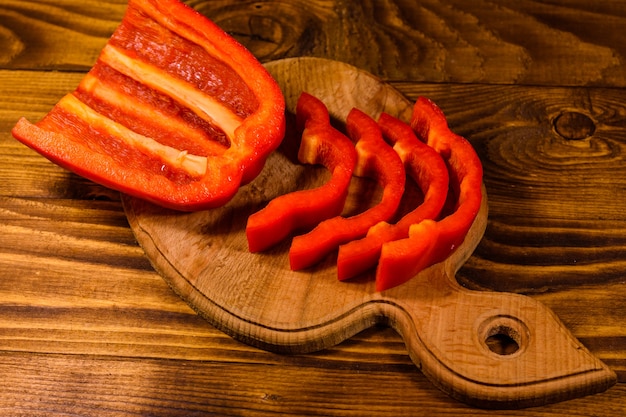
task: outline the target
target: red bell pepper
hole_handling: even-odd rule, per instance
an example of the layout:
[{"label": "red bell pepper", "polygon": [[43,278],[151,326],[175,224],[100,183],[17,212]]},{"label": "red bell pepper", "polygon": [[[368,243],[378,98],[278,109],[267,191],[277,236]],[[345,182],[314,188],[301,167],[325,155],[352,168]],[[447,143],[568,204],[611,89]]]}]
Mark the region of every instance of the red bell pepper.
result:
[{"label": "red bell pepper", "polygon": [[47,115],[35,125],[21,118],[11,132],[16,138],[57,164],[108,187],[178,210],[199,210],[223,205],[232,198],[240,186],[258,175],[268,155],[278,146],[284,135],[284,99],[278,85],[252,54],[208,19],[177,0],[130,0],[124,18],[104,48],[95,65],[74,92],[61,99]]},{"label": "red bell pepper", "polygon": [[426,219],[435,219],[440,213],[447,198],[449,181],[447,167],[439,154],[432,148],[419,140],[409,125],[394,117],[384,113],[380,117],[378,123],[386,140],[391,143],[403,162],[407,173],[412,177],[422,191],[424,198],[416,208],[403,216],[397,223],[393,224],[383,221],[370,228],[365,237],[345,244],[339,247],[337,266],[338,279],[344,280],[355,276],[377,266],[383,243],[409,237],[409,227]]},{"label": "red bell pepper", "polygon": [[411,126],[418,136],[442,156],[448,167],[450,182],[455,200],[453,212],[437,222],[426,220],[410,227],[409,238],[384,243],[376,273],[376,290],[381,291],[399,285],[415,276],[423,269],[446,259],[463,241],[478,213],[482,202],[482,166],[479,158],[471,144],[464,138],[451,132],[443,112],[428,99],[419,98],[415,104],[411,122]]},{"label": "red bell pepper", "polygon": [[283,240],[296,230],[308,230],[324,220],[338,215],[342,212],[357,159],[355,147],[349,138],[331,126],[329,113],[322,101],[307,93],[302,93],[296,105],[296,122],[299,128],[303,130],[298,156],[299,161],[305,164],[321,164],[331,172],[331,178],[322,186],[308,190],[300,190],[279,196],[269,202],[267,206],[249,217],[246,228],[246,234],[250,252],[258,252],[267,249]]},{"label": "red bell pepper", "polygon": [[376,121],[358,109],[353,109],[346,118],[346,127],[349,137],[354,141],[358,158],[354,174],[358,176],[374,178],[383,189],[381,201],[374,206],[356,215],[348,217],[337,216],[322,222],[309,233],[294,237],[289,254],[290,265],[292,270],[299,270],[310,266],[318,262],[328,254],[342,244],[365,236],[369,228],[378,222],[390,219],[396,212],[404,192],[405,180],[405,172],[403,164],[399,156],[383,139],[381,130]]}]

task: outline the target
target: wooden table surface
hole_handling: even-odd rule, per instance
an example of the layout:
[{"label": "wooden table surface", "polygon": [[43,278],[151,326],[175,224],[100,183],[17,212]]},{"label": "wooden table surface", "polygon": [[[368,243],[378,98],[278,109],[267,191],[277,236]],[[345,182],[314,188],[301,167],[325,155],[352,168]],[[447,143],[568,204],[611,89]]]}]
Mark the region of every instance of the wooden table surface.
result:
[{"label": "wooden table surface", "polygon": [[9,132],[21,115],[37,121],[66,93],[74,89],[120,21],[127,3],[122,0],[0,0],[0,335],[0,415],[130,415],[175,416],[215,415],[452,416],[622,416],[626,410],[626,93],[626,1],[591,2],[580,0],[527,1],[485,0],[355,1],[351,0],[259,1],[253,2],[192,0],[186,2],[235,36],[262,61],[310,55],[343,61],[379,76],[412,100],[423,94],[438,103],[447,114],[452,128],[472,141],[483,163],[490,208],[487,230],[477,250],[457,275],[460,283],[474,290],[517,292],[539,300],[555,312],[578,339],[617,374],[619,383],[604,393],[540,407],[505,412],[476,409],[447,397],[429,382],[409,358],[401,338],[390,328],[375,327],[325,351],[303,355],[279,355],[247,346],[216,330],[178,298],[151,266],[128,225],[119,194],[63,170],[14,140]]}]

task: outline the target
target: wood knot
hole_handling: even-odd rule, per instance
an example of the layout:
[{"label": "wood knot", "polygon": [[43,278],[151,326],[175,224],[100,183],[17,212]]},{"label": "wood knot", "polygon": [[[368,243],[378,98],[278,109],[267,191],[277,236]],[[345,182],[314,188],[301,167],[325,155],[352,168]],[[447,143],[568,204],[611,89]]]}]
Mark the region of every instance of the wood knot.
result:
[{"label": "wood knot", "polygon": [[554,126],[557,133],[564,138],[568,140],[581,140],[592,136],[595,131],[595,124],[590,117],[582,113],[571,111],[566,111],[557,116],[554,121]]}]

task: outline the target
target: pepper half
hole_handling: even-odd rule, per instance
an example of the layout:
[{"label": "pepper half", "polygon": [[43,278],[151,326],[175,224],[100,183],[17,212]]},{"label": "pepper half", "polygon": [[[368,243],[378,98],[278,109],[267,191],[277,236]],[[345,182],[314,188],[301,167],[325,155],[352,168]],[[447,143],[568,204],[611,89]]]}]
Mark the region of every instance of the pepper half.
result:
[{"label": "pepper half", "polygon": [[482,199],[482,183],[483,169],[479,158],[471,144],[464,138],[450,131],[447,121],[442,111],[431,101],[425,98],[419,98],[416,102],[411,120],[411,125],[416,134],[443,157],[448,169],[454,202],[451,213],[438,221],[427,220],[411,226],[408,238],[388,242],[383,245],[376,273],[376,290],[381,291],[394,287],[412,278],[425,268],[444,260],[461,244],[480,210]]},{"label": "pepper half", "polygon": [[130,0],[124,18],[102,51],[96,63],[74,92],[62,98],[42,120],[34,125],[22,117],[12,131],[14,137],[59,165],[103,185],[172,209],[189,211],[221,206],[231,199],[241,186],[256,177],[263,167],[267,157],[281,142],[285,130],[284,99],[278,85],[251,53],[212,22],[191,8],[176,0]]},{"label": "pepper half", "polygon": [[296,230],[309,230],[324,220],[338,215],[342,212],[347,196],[350,183],[357,160],[356,150],[351,140],[346,136],[331,126],[328,110],[323,102],[304,91],[299,98],[296,107],[296,125],[303,131],[297,159],[304,164],[321,164],[331,172],[331,178],[322,186],[308,190],[300,190],[279,196],[271,200],[266,207],[250,216],[247,221],[246,234],[250,252],[257,252],[265,250],[285,239]]},{"label": "pepper half", "polygon": [[358,158],[354,175],[361,177],[367,177],[375,179],[382,188],[382,196],[378,204],[356,215],[348,217],[337,216],[322,222],[309,233],[294,237],[289,254],[290,266],[292,270],[299,270],[313,265],[342,244],[365,236],[370,227],[379,222],[388,220],[396,213],[405,189],[405,181],[406,177],[403,163],[398,155],[384,140],[379,125],[368,115],[357,109],[352,109],[346,119],[346,129],[349,137],[354,141]]},{"label": "pepper half", "polygon": [[343,280],[351,278],[376,266],[384,243],[409,237],[409,227],[426,219],[436,219],[441,212],[448,194],[449,177],[447,168],[441,156],[432,148],[419,140],[409,125],[388,114],[384,113],[380,116],[378,123],[385,139],[393,145],[393,150],[397,153],[404,164],[406,171],[417,184],[422,191],[424,198],[416,208],[403,216],[394,224],[383,221],[370,228],[364,238],[347,243],[339,247],[337,266],[338,279]]}]

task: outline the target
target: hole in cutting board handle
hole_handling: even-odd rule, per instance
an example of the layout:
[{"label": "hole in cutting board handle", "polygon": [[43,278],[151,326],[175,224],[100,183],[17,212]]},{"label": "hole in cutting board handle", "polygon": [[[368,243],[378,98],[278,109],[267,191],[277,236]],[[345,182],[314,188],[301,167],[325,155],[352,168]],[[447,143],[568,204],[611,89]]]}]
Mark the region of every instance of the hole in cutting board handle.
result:
[{"label": "hole in cutting board handle", "polygon": [[528,346],[530,334],[527,326],[520,319],[507,315],[493,315],[482,321],[478,328],[479,339],[486,348],[491,352],[500,356],[516,356],[522,352]]},{"label": "hole in cutting board handle", "polygon": [[493,334],[486,338],[485,342],[490,350],[495,353],[501,355],[508,355],[513,354],[518,351],[520,347],[518,342],[518,338],[513,329],[507,327],[493,328]]}]

